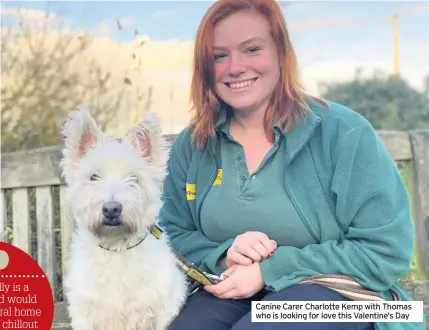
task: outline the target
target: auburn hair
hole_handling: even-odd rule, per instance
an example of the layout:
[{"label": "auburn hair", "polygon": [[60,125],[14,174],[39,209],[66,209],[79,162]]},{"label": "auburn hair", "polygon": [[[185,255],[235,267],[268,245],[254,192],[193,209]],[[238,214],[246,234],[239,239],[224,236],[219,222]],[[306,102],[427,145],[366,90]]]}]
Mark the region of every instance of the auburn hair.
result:
[{"label": "auburn hair", "polygon": [[190,97],[193,113],[189,125],[194,128],[192,138],[200,149],[205,145],[209,137],[215,135],[214,124],[216,114],[221,107],[227,106],[216,94],[214,89],[213,58],[213,31],[216,24],[223,19],[239,11],[254,11],[264,16],[270,25],[271,35],[277,48],[281,73],[279,81],[272,96],[265,114],[264,125],[268,138],[272,141],[272,123],[276,117],[284,127],[286,132],[290,130],[292,123],[297,121],[301,115],[305,115],[309,110],[305,99],[311,99],[326,105],[324,101],[306,93],[300,80],[296,55],[291,42],[286,24],[285,19],[279,6],[275,0],[217,0],[206,12],[198,28],[195,41],[193,60],[193,71],[191,84]]}]

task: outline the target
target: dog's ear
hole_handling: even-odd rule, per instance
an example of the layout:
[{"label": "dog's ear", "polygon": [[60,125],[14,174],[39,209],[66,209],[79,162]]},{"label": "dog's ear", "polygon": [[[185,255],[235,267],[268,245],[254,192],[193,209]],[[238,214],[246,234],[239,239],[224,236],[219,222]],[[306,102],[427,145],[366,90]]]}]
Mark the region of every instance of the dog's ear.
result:
[{"label": "dog's ear", "polygon": [[162,137],[162,127],[160,118],[154,113],[149,113],[136,125],[131,129],[124,139],[126,141],[143,157],[144,157],[153,170],[159,170],[160,175],[164,176],[164,169],[168,156],[166,140]]},{"label": "dog's ear", "polygon": [[74,167],[86,154],[90,149],[98,145],[102,141],[103,134],[90,114],[89,111],[83,108],[72,111],[62,127],[62,133],[64,137],[65,146],[63,150],[63,154],[62,167]]}]

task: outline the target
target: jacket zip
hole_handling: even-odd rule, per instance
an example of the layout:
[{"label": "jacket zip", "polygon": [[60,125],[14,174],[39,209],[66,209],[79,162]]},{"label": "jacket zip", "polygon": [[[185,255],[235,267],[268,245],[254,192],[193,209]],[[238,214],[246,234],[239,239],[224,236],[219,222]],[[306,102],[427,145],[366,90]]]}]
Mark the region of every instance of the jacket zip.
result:
[{"label": "jacket zip", "polygon": [[[197,205],[196,216],[198,220],[199,227],[201,228],[201,219],[200,215],[201,211],[201,206],[204,199],[211,187],[217,175],[217,169],[218,165],[216,159],[215,160],[215,167],[214,174],[211,181],[210,182],[205,189]],[[211,151],[210,149],[210,154],[214,159],[215,157]]]},{"label": "jacket zip", "polygon": [[[286,181],[286,177],[285,175],[284,181],[285,187],[291,201],[305,226],[315,241],[320,243],[320,241],[310,226],[308,222],[303,215],[302,211],[301,210],[298,206],[296,201],[292,193],[291,192],[289,187]],[[314,129],[312,133],[306,139],[304,144],[308,144],[307,143],[313,135],[314,133]],[[317,124],[319,124],[321,119],[317,119]]]},{"label": "jacket zip", "polygon": [[[201,214],[201,206],[204,199],[211,187],[210,183],[206,188],[201,196],[200,200],[198,201],[198,205],[197,207],[198,211],[197,218],[199,223],[201,223],[200,212]],[[213,177],[212,178],[211,182],[215,182],[214,181],[217,175],[217,169],[213,172],[215,173]]]},{"label": "jacket zip", "polygon": [[303,215],[301,210],[298,206],[293,196],[285,179],[284,182],[288,195],[301,219],[303,223],[315,241],[320,243],[320,241],[316,236],[316,235],[312,229],[309,225],[307,221]]}]

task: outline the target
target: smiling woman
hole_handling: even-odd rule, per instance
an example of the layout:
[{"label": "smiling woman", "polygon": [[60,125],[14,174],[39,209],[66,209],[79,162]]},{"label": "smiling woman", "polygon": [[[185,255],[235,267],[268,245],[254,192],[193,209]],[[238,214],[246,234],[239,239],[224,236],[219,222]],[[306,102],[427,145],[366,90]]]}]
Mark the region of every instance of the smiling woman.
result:
[{"label": "smiling woman", "polygon": [[[214,28],[214,51],[215,91],[222,100],[237,110],[236,116],[243,116],[238,111],[246,114],[257,113],[263,114],[268,105],[271,94],[278,82],[280,72],[278,56],[275,43],[270,34],[269,22],[257,13],[240,12],[219,22]],[[231,31],[236,31],[232,35]]]},{"label": "smiling woman", "polygon": [[[304,91],[300,82],[296,57],[281,10],[276,0],[219,0],[209,8],[200,25],[196,36],[191,94],[193,115],[190,125],[177,136],[171,148],[168,174],[164,183],[164,204],[160,214],[160,223],[165,229],[175,249],[202,270],[216,275],[227,274],[222,281],[192,294],[168,330],[260,330],[265,329],[290,330],[315,329],[374,330],[376,325],[370,321],[329,323],[251,322],[251,303],[256,300],[273,301],[349,301],[365,293],[365,299],[382,300],[413,299],[396,283],[409,269],[413,250],[414,230],[407,191],[395,164],[367,120],[347,107],[313,97]],[[377,330],[411,330],[424,328],[420,323],[380,323],[376,326]]]},{"label": "smiling woman", "polygon": [[[195,127],[193,137],[200,148],[213,131],[215,110],[227,105],[234,107],[241,104],[229,104],[231,97],[238,102],[248,102],[255,98],[260,109],[259,116],[266,115],[265,126],[268,139],[272,141],[271,124],[276,117],[286,124],[286,130],[301,115],[305,114],[307,108],[305,98],[324,103],[321,100],[306,94],[300,80],[296,57],[282,12],[276,3],[271,1],[254,3],[247,1],[223,1],[217,5],[212,6],[206,13],[197,33],[194,51],[194,69],[191,87],[191,98],[195,111],[190,125]],[[245,92],[253,95],[254,88],[256,94],[251,97],[242,97]],[[256,82],[255,87],[245,89],[245,85],[249,86]],[[205,83],[211,84],[209,89]],[[291,111],[294,107],[298,111]],[[257,111],[254,106],[253,111]]]}]

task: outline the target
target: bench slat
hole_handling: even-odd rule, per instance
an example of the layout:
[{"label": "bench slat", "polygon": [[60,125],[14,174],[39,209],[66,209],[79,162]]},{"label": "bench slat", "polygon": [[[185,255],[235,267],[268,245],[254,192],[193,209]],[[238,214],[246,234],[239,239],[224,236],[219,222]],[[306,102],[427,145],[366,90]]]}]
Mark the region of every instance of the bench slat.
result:
[{"label": "bench slat", "polygon": [[19,188],[13,190],[12,195],[13,228],[13,245],[19,248],[28,254],[31,254],[31,238],[30,217],[30,213],[28,193],[27,188]]},{"label": "bench slat", "polygon": [[39,264],[45,273],[51,285],[52,290],[54,290],[55,268],[55,244],[54,227],[53,204],[51,189],[49,186],[36,188],[37,223],[38,261]]}]

